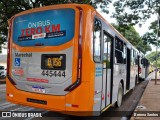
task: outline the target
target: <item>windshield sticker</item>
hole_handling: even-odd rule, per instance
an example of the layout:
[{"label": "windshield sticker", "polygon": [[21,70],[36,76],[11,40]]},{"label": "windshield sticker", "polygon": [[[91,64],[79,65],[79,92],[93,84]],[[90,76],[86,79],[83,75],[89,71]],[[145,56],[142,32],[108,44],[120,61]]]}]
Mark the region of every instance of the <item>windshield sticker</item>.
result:
[{"label": "windshield sticker", "polygon": [[20,58],[15,58],[15,66],[20,66],[20,62],[21,64],[20,60],[21,62]]},{"label": "windshield sticker", "polygon": [[98,67],[96,69],[96,77],[102,76],[102,68]]},{"label": "windshield sticker", "polygon": [[23,76],[24,75],[24,71],[23,68],[18,68],[13,70],[14,75],[19,76]]},{"label": "windshield sticker", "polygon": [[37,82],[48,83],[50,81],[46,79],[33,78],[26,78],[27,81],[33,82]]},{"label": "windshield sticker", "polygon": [[[61,37],[66,35],[66,30],[60,31],[60,26],[62,25],[58,24],[56,25],[42,26],[44,24],[38,24],[38,25],[42,25],[36,28],[30,28],[22,29],[21,31],[21,35],[22,36],[18,37],[19,42],[20,41],[32,39],[47,38]],[[29,24],[31,24],[30,22],[28,25],[29,28]],[[36,25],[32,24],[35,26],[36,26]],[[47,21],[49,21],[48,19]]]}]

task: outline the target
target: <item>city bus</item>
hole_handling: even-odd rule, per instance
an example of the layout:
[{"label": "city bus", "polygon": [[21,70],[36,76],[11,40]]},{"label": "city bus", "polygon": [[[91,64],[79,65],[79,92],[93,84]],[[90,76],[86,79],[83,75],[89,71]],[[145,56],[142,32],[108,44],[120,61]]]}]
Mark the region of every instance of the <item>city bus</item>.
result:
[{"label": "city bus", "polygon": [[149,73],[152,73],[154,71],[154,67],[150,62],[149,67]]},{"label": "city bus", "polygon": [[149,72],[149,61],[147,60],[142,52],[139,52],[138,59],[138,69],[139,67],[138,71],[139,75],[138,73],[139,82],[140,81],[146,80],[144,79],[148,76]]},{"label": "city bus", "polygon": [[113,105],[119,107],[121,106],[123,96],[129,91],[134,88],[138,77],[138,63],[137,65],[139,51],[126,39],[106,20],[90,5],[82,4],[62,4],[60,5],[54,5],[37,8],[25,11],[15,15],[9,20],[8,47],[7,70],[6,84],[7,84],[6,92],[7,100],[12,103],[53,111],[61,112],[66,114],[77,115],[81,115],[85,113],[86,116],[99,115]]}]

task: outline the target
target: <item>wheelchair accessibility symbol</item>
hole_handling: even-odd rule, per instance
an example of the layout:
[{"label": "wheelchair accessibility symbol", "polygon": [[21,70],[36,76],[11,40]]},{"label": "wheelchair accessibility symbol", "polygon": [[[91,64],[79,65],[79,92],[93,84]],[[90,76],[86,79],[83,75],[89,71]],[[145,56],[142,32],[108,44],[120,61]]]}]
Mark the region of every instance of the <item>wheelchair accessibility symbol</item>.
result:
[{"label": "wheelchair accessibility symbol", "polygon": [[20,66],[20,58],[15,58],[15,66]]}]

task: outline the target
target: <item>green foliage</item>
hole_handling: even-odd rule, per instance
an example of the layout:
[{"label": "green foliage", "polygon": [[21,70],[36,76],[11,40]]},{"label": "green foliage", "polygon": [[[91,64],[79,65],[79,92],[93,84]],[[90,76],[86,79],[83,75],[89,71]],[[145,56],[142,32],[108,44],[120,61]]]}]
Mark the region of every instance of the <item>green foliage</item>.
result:
[{"label": "green foliage", "polygon": [[142,39],[147,42],[151,44],[156,45],[157,43],[157,37],[156,39],[157,35],[155,33],[151,32],[147,32],[143,35]]},{"label": "green foliage", "polygon": [[[155,51],[153,52],[149,53],[151,54],[146,55],[146,57],[155,67],[156,65],[156,52]],[[157,54],[157,66],[160,67],[160,51],[158,51]]]},{"label": "green foliage", "polygon": [[142,39],[133,26],[129,25],[121,25],[123,24],[120,25],[112,24],[126,39],[130,41],[131,44],[135,46],[138,50],[142,51],[144,54],[148,51],[151,51],[151,47],[146,43],[145,43],[144,39],[143,41]]},{"label": "green foliage", "polygon": [[[155,51],[153,52],[149,53],[151,54],[146,55],[146,58],[152,63],[156,58],[156,52]],[[160,52],[157,53],[160,54]]]},{"label": "green foliage", "polygon": [[[155,13],[159,13],[160,16],[160,1],[158,0],[119,0],[115,2],[114,1],[115,13],[113,13],[113,17],[116,18],[119,25],[132,25],[139,24],[140,27],[147,19],[151,17],[151,15]],[[157,42],[157,21],[151,23],[150,29],[151,30],[144,34],[142,38],[144,42],[144,44],[151,44],[155,45],[157,44],[156,40]],[[160,31],[160,29],[158,30]],[[158,33],[160,34],[160,32]],[[159,44],[160,46],[160,43]]]},{"label": "green foliage", "polygon": [[144,21],[151,17],[151,15],[155,13],[156,12],[160,13],[160,4],[159,0],[119,0],[115,2],[114,3],[115,9],[115,13],[113,15],[114,18],[116,18],[119,24],[129,24],[134,25],[139,23],[140,25],[141,23],[142,22],[146,22]]},{"label": "green foliage", "polygon": [[[158,30],[157,25],[157,20],[153,22],[152,22],[150,26],[149,27],[150,31],[145,33],[142,38],[143,40],[151,44],[156,45],[157,45],[157,28]],[[158,32],[159,34],[160,37],[160,27]],[[158,41],[158,45],[160,45],[160,41]]]},{"label": "green foliage", "polygon": [[26,10],[43,6],[53,5],[57,4],[61,4],[74,3],[86,4],[90,4],[95,8],[99,7],[103,10],[101,11],[108,13],[107,5],[112,2],[110,1],[112,0],[96,0],[92,2],[90,1],[92,0],[1,0],[0,3],[0,37],[0,45],[5,41],[6,41],[7,36],[8,32],[8,28],[7,30],[8,25],[7,20],[11,18],[14,15],[25,10]]}]

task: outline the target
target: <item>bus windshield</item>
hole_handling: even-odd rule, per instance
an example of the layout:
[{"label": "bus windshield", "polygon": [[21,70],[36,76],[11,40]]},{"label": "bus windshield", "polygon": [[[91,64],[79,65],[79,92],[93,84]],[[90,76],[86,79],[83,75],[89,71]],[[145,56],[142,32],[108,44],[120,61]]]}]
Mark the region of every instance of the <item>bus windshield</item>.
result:
[{"label": "bus windshield", "polygon": [[74,35],[75,23],[75,12],[74,10],[70,8],[65,8],[67,9],[46,10],[46,11],[35,12],[28,14],[23,15],[15,17],[13,24],[13,36],[12,34],[13,42],[16,44],[20,46],[35,46],[36,44],[40,44],[44,46],[55,46],[63,44],[71,40],[73,40],[72,39]]}]

